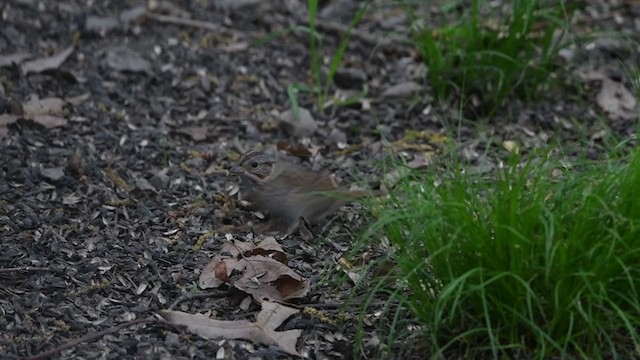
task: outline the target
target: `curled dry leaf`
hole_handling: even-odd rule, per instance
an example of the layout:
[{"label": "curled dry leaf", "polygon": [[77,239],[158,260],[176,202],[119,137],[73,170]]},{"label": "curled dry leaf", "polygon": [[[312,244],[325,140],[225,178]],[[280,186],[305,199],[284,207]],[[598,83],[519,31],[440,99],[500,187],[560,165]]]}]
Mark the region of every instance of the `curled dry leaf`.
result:
[{"label": "curled dry leaf", "polygon": [[302,330],[275,331],[291,316],[297,314],[299,310],[276,303],[263,301],[261,310],[254,323],[246,320],[228,321],[211,319],[202,315],[192,314],[176,311],[163,310],[159,312],[159,316],[172,325],[183,326],[189,331],[208,339],[222,338],[227,339],[242,339],[265,345],[274,345],[291,355],[300,356],[295,347]]},{"label": "curled dry leaf", "polygon": [[204,267],[199,279],[199,286],[204,289],[218,287],[223,284],[229,284],[251,295],[256,301],[261,302],[264,298],[280,301],[303,297],[309,289],[309,281],[297,273],[286,265],[287,259],[281,247],[273,237],[268,237],[256,246],[249,242],[240,242],[226,243],[222,248],[219,255],[215,257]]},{"label": "curled dry leaf", "polygon": [[245,270],[241,277],[233,283],[235,287],[251,295],[258,303],[266,299],[278,301],[285,301],[291,299],[304,297],[306,294],[310,285],[308,281],[289,267],[271,258],[260,256],[255,256],[250,258],[244,259]]},{"label": "curled dry leaf", "polygon": [[261,255],[270,257],[286,265],[287,263],[287,259],[284,251],[281,246],[274,237],[270,236],[265,238],[261,243],[245,252],[244,256],[252,256]]}]

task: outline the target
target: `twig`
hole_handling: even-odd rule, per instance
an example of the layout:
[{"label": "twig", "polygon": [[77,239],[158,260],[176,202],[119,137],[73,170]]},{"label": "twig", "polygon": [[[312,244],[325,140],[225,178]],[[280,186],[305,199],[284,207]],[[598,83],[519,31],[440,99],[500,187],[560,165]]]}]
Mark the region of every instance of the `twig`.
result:
[{"label": "twig", "polygon": [[79,338],[73,339],[52,349],[26,359],[27,360],[43,360],[51,357],[66,349],[76,346],[81,343],[95,340],[109,334],[115,333],[121,331],[121,330],[134,325],[159,322],[156,318],[150,316],[150,317],[129,321],[113,327],[101,331],[89,333]]}]

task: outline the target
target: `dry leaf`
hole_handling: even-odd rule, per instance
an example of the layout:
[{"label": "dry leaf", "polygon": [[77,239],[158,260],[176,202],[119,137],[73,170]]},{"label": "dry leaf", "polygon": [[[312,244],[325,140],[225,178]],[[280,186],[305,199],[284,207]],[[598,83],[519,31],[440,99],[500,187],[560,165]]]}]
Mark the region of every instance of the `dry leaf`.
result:
[{"label": "dry leaf", "polygon": [[66,60],[70,56],[74,49],[72,45],[61,52],[50,57],[41,58],[26,62],[22,66],[22,70],[25,75],[31,73],[37,73],[45,71],[59,68]]},{"label": "dry leaf", "polygon": [[287,259],[283,249],[273,236],[268,236],[264,240],[254,247],[245,251],[244,256],[250,256],[261,255],[270,257],[286,265],[287,263]]},{"label": "dry leaf", "polygon": [[596,98],[598,105],[609,115],[612,120],[635,120],[638,116],[638,110],[636,97],[621,83],[608,79],[603,79],[602,86]]},{"label": "dry leaf", "polygon": [[267,237],[257,246],[249,242],[237,242],[224,244],[219,255],[213,258],[203,269],[199,279],[199,286],[204,289],[209,288],[215,288],[226,283],[235,287],[251,295],[256,301],[260,302],[266,298],[281,301],[304,296],[309,289],[309,282],[286,265],[287,259],[281,247],[273,237]]},{"label": "dry leaf", "polygon": [[509,140],[504,140],[502,146],[508,151],[513,154],[519,154],[519,147],[515,141]]},{"label": "dry leaf", "polygon": [[227,339],[243,339],[266,345],[277,345],[284,351],[291,355],[300,356],[295,347],[302,330],[274,331],[286,320],[293,315],[298,314],[299,310],[276,303],[270,302],[262,302],[262,311],[258,314],[256,322],[251,322],[246,320],[228,321],[210,319],[202,315],[183,313],[185,312],[163,310],[159,312],[160,316],[170,324],[186,327],[187,330],[208,339],[222,338]]},{"label": "dry leaf", "polygon": [[256,301],[260,302],[266,299],[280,301],[284,301],[305,296],[310,286],[309,281],[287,266],[276,260],[259,255],[245,259],[245,271],[239,279],[231,284],[237,288],[253,296]]},{"label": "dry leaf", "polygon": [[36,95],[32,95],[29,100],[22,104],[23,111],[25,115],[25,117],[29,117],[33,115],[48,114],[58,114],[62,113],[65,103],[62,99],[58,98],[49,98],[39,99]]},{"label": "dry leaf", "polygon": [[[55,115],[63,113],[63,107],[65,103],[62,99],[56,98],[51,98],[39,99],[36,95],[32,95],[29,100],[22,104],[22,107],[24,114],[23,116],[17,116],[9,115],[5,117],[4,122],[6,122],[5,127],[10,123],[14,122],[19,118],[24,118],[28,124],[30,120],[34,124],[42,126],[46,128],[53,128],[63,126],[67,124],[67,119]],[[0,137],[2,134],[3,121],[0,118]]]},{"label": "dry leaf", "polygon": [[637,99],[622,83],[612,80],[602,71],[591,69],[578,69],[577,74],[583,81],[601,81],[601,87],[596,97],[596,101],[600,108],[607,113],[612,120],[635,120],[638,116],[638,112]]}]

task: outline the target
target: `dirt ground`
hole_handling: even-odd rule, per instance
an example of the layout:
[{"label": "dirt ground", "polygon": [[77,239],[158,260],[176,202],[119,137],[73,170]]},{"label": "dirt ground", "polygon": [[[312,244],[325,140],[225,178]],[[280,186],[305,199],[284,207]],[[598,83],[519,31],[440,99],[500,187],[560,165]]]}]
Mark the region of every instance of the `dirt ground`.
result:
[{"label": "dirt ground", "polygon": [[[476,172],[492,171],[507,150],[488,143],[517,144],[524,151],[555,142],[587,148],[591,157],[599,158],[607,140],[628,137],[636,131],[637,111],[624,65],[638,64],[637,46],[618,39],[586,40],[563,52],[568,81],[535,103],[512,102],[478,127],[459,122],[459,103],[438,103],[423,80],[425,69],[414,49],[405,42],[409,19],[398,6],[376,1],[352,38],[330,94],[347,98],[368,89],[366,95],[349,106],[314,107],[314,98],[301,91],[299,104],[310,111],[308,121],[290,124],[282,120],[289,109],[288,85],[311,82],[308,32],[284,30],[307,24],[304,1],[201,0],[136,2],[131,0],[97,1],[9,0],[0,5],[0,336],[2,359],[29,358],[91,332],[107,330],[111,333],[77,342],[57,355],[60,359],[89,358],[233,358],[288,358],[280,349],[240,340],[210,340],[155,322],[132,324],[118,330],[117,325],[146,318],[168,307],[190,313],[207,312],[226,320],[253,320],[259,307],[239,308],[242,298],[225,289],[196,291],[201,270],[231,234],[236,240],[251,237],[247,232],[234,232],[234,227],[260,219],[236,200],[237,180],[226,173],[242,152],[259,146],[284,148],[314,169],[327,169],[348,182],[370,179],[375,187],[385,172],[375,165],[392,151],[416,168],[428,166],[430,156],[435,156],[454,125],[455,141]],[[282,329],[302,329],[297,351],[314,359],[353,358],[360,304],[368,297],[365,289],[352,293],[352,282],[346,281],[338,288],[327,281],[342,274],[337,265],[348,252],[368,219],[361,206],[354,204],[344,207],[328,225],[312,226],[305,238],[297,233],[279,240],[289,258],[289,266],[311,281],[309,293],[292,303],[299,308],[314,307],[335,322],[305,311],[289,319]],[[574,26],[583,34],[617,30],[633,43],[638,37],[640,4],[631,2],[585,3]],[[385,301],[380,294],[364,316],[366,333],[361,335],[362,353],[371,355],[390,345],[393,358],[424,357],[416,331],[410,331],[396,344],[382,344],[375,325]],[[339,38],[337,32],[348,24],[360,4],[355,0],[323,1],[319,20],[327,62]],[[369,250],[372,255],[384,254],[383,248]],[[186,17],[200,22],[179,23]],[[472,111],[464,114],[474,121]]]}]

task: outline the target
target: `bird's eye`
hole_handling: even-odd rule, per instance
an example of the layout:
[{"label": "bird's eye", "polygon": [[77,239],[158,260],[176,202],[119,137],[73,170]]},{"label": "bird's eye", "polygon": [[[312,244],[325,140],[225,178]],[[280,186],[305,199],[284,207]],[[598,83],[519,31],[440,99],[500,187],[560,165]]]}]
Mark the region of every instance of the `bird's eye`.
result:
[{"label": "bird's eye", "polygon": [[258,162],[254,161],[252,162],[251,162],[250,166],[255,169],[258,168],[259,165]]}]

